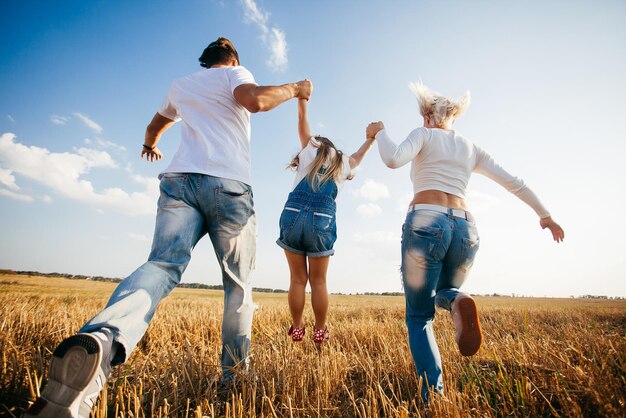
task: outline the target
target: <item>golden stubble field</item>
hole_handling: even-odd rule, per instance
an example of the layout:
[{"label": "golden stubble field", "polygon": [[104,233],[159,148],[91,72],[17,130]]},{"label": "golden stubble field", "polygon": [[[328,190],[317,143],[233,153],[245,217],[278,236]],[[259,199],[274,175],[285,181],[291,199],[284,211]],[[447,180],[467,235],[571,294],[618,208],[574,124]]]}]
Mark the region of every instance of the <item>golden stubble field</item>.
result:
[{"label": "golden stubble field", "polygon": [[[462,358],[456,349],[451,321],[447,312],[438,312],[435,327],[443,359],[446,394],[433,400],[427,412],[417,398],[418,382],[409,352],[404,321],[403,297],[379,296],[331,296],[330,318],[331,342],[319,353],[309,339],[296,346],[286,337],[289,316],[285,294],[255,294],[255,301],[259,306],[254,319],[250,374],[241,378],[241,387],[226,400],[218,398],[216,380],[219,376],[220,328],[223,303],[221,291],[177,289],[161,305],[145,337],[129,361],[115,369],[92,417],[408,417],[499,417],[503,416],[526,417],[615,417],[626,416],[626,301],[560,299],[478,298],[485,342],[477,356]],[[24,408],[36,397],[40,381],[45,381],[52,351],[62,339],[70,335],[103,306],[115,285],[110,283],[32,276],[0,275],[0,416],[20,416]],[[309,323],[313,312],[307,311]]]}]

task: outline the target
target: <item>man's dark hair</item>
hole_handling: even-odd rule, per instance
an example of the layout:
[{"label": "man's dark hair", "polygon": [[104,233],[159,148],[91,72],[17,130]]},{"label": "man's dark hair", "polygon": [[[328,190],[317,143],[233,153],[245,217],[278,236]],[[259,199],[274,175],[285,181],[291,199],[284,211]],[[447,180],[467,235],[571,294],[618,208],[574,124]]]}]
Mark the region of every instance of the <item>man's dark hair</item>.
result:
[{"label": "man's dark hair", "polygon": [[239,62],[238,54],[234,46],[231,41],[223,37],[219,37],[217,40],[209,44],[204,50],[199,60],[201,66],[209,69],[212,65],[228,63],[231,59],[236,59],[238,64]]}]

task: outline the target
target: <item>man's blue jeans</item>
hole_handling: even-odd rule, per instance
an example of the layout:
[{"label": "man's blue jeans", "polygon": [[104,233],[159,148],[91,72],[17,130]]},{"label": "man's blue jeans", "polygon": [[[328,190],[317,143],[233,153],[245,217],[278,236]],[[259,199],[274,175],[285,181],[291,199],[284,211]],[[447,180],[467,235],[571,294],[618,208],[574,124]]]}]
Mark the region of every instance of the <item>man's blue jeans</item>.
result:
[{"label": "man's blue jeans", "polygon": [[224,308],[222,330],[222,351],[221,358],[224,380],[233,377],[232,367],[240,363],[247,368],[253,313],[254,309],[249,278],[255,264],[256,242],[256,221],[251,187],[242,182],[193,173],[165,173],[161,179],[155,230],[151,252],[148,261],[120,283],[112,295],[104,310],[84,325],[80,332],[93,332],[104,327],[110,329],[115,339],[123,348],[123,352],[116,355],[117,362],[126,361],[145,332],[159,303],[181,281],[181,276],[190,260],[192,249],[205,234],[209,235],[222,271],[222,278],[224,289]]},{"label": "man's blue jeans", "polygon": [[451,303],[458,293],[469,272],[479,246],[479,238],[475,224],[462,218],[430,210],[419,209],[408,213],[403,229],[402,244],[402,263],[401,267],[406,303],[406,322],[408,329],[410,350],[419,376],[427,380],[422,387],[422,399],[427,400],[429,385],[437,392],[443,392],[442,370],[440,353],[434,336],[433,325],[435,313],[435,305],[449,311]]}]

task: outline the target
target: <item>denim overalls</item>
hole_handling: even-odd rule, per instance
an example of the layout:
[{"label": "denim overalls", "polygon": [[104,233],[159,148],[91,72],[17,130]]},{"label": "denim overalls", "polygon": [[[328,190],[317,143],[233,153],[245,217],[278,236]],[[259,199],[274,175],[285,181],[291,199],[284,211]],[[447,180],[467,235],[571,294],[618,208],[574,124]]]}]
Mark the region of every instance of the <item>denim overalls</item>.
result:
[{"label": "denim overalls", "polygon": [[276,242],[280,247],[293,253],[311,257],[319,257],[330,256],[334,254],[333,246],[337,238],[336,225],[336,198],[338,191],[335,181],[329,180],[320,185],[317,191],[313,190],[305,176],[289,195],[280,218],[280,237]]}]

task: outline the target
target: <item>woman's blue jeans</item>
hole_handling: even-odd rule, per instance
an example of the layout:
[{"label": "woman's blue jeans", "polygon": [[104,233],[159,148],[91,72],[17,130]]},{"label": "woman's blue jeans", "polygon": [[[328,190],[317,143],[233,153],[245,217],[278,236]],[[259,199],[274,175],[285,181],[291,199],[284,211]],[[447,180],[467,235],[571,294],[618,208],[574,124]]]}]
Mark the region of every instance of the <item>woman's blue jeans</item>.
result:
[{"label": "woman's blue jeans", "polygon": [[120,283],[113,293],[105,308],[86,324],[79,332],[93,332],[106,327],[113,333],[115,341],[122,345],[123,353],[116,356],[117,362],[125,361],[145,333],[159,303],[180,281],[182,275],[190,260],[192,249],[207,232],[213,245],[221,269],[224,289],[224,307],[222,329],[222,347],[221,360],[224,379],[232,378],[233,374],[232,368],[240,363],[247,368],[253,313],[254,309],[249,278],[255,263],[257,229],[251,188],[243,182],[193,173],[165,173],[161,179],[155,230],[151,252],[148,261]]},{"label": "woman's blue jeans", "polygon": [[434,336],[433,327],[436,306],[449,310],[452,301],[457,295],[468,274],[479,246],[479,237],[474,223],[462,218],[430,210],[419,209],[408,213],[403,227],[402,244],[402,263],[401,267],[406,303],[406,319],[411,353],[419,376],[425,379],[422,386],[422,399],[427,400],[429,386],[438,392],[443,393],[442,369],[440,353]]}]

